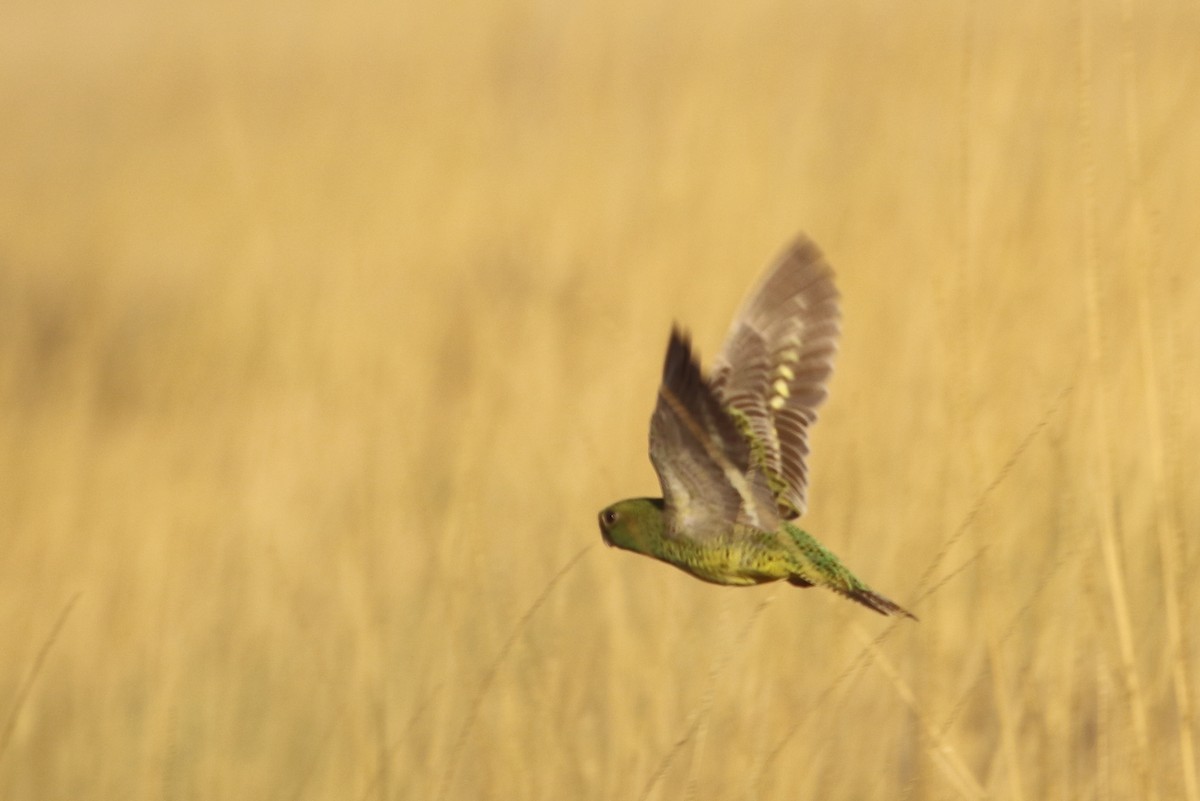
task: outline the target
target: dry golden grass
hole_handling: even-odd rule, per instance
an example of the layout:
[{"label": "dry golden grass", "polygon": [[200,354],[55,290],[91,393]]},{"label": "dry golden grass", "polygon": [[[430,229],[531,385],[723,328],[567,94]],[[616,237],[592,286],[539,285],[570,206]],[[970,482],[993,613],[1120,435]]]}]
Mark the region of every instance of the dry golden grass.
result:
[{"label": "dry golden grass", "polygon": [[[1200,13],[1194,3],[961,4],[813,3],[293,3],[274,6],[6,2],[0,16],[0,628],[0,797],[7,799],[368,799],[1148,798],[1196,800],[1198,657],[1200,312]],[[594,512],[614,498],[657,491],[644,440],[669,322],[684,320],[710,357],[742,295],[777,248],[799,228],[813,234],[838,269],[846,313],[842,357],[814,444],[809,528],[877,588],[922,616],[896,625],[826,593],[783,587],[726,590],[600,545]]]}]

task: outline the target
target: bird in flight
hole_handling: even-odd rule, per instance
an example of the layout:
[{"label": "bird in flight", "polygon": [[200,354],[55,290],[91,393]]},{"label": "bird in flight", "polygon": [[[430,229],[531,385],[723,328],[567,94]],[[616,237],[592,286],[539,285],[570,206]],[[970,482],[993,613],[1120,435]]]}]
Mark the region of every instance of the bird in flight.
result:
[{"label": "bird in flight", "polygon": [[795,523],[806,510],[808,433],[826,396],[840,329],[840,309],[832,270],[815,244],[802,234],[779,256],[735,318],[709,375],[702,371],[687,334],[676,326],[671,331],[649,437],[650,458],[661,483],[663,498],[631,498],[609,505],[598,514],[602,537],[607,544],[667,562],[705,581],[726,585],[750,585],[783,580],[800,587],[823,586],[885,615],[915,616],[857,579],[831,552]]}]

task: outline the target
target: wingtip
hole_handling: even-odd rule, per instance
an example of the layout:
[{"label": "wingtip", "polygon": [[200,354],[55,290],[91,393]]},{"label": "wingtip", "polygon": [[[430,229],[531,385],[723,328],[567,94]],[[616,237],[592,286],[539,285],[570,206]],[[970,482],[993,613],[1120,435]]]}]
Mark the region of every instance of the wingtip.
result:
[{"label": "wingtip", "polygon": [[824,258],[823,253],[812,237],[806,231],[800,230],[793,236],[784,252],[786,254],[793,254],[804,257],[805,260],[819,260]]},{"label": "wingtip", "polygon": [[670,378],[680,371],[686,371],[700,376],[700,366],[693,350],[689,332],[676,322],[672,326],[663,365],[663,384],[671,384]]}]

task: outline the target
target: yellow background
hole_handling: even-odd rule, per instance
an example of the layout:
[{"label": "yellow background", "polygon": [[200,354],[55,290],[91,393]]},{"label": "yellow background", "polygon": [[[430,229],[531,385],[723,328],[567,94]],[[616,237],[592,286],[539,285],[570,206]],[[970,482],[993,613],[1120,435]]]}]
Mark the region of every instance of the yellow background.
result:
[{"label": "yellow background", "polygon": [[[0,797],[7,799],[327,799],[1196,798],[1200,494],[1195,481],[1200,440],[1200,13],[1194,3],[595,2],[161,3],[6,2],[0,12],[0,731]],[[742,296],[780,246],[801,228],[815,237],[837,270],[846,322],[831,398],[814,433],[808,528],[869,583],[922,617],[894,624],[826,592],[781,586],[723,589],[600,544],[595,512],[615,499],[659,491],[646,455],[646,429],[669,325],[682,320],[710,358]]]}]

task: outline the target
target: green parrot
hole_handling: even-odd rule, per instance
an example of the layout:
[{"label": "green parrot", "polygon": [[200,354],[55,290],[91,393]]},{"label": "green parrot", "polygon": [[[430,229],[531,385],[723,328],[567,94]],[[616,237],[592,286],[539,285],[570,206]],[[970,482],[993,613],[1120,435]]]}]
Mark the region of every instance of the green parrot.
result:
[{"label": "green parrot", "polygon": [[598,514],[602,537],[607,544],[667,562],[705,581],[726,585],[751,585],[782,580],[801,587],[824,586],[885,615],[915,616],[857,579],[834,555],[795,523],[806,509],[808,432],[826,395],[840,330],[839,298],[831,268],[815,244],[802,234],[780,255],[735,318],[710,375],[703,374],[686,332],[672,327],[649,437],[650,458],[661,483],[663,498],[630,498],[610,505]]}]

